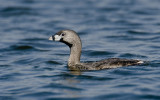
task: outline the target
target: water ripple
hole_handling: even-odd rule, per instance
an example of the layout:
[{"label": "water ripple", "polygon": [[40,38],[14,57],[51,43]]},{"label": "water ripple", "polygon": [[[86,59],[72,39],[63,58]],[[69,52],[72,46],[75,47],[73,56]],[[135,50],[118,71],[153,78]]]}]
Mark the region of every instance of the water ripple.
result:
[{"label": "water ripple", "polygon": [[56,61],[46,61],[46,63],[50,64],[54,64],[52,65],[56,64],[60,65],[62,64]]},{"label": "water ripple", "polygon": [[7,7],[3,9],[2,9],[0,14],[2,15],[0,16],[9,17],[15,16],[28,15],[26,16],[31,15],[35,15],[39,14],[36,12],[32,12],[35,11],[31,8],[27,7],[22,7],[15,6],[11,7]]},{"label": "water ripple", "polygon": [[34,49],[34,47],[26,45],[20,46],[15,45],[11,47],[13,50],[29,50]]},{"label": "water ripple", "polygon": [[[159,58],[160,50],[160,33],[159,27],[160,15],[159,11],[160,9],[160,0],[86,0],[82,1],[72,0],[7,0],[1,0],[0,7],[0,25],[1,29],[0,36],[1,41],[0,46],[0,100],[65,100],[63,99],[70,100],[101,100],[105,99],[114,100],[116,99],[121,100],[139,100],[147,99],[160,100],[160,87],[159,83],[160,73],[160,56]],[[61,43],[48,41],[49,36],[50,36],[62,29],[71,29],[77,31],[80,36],[83,43],[82,57],[82,61],[97,61],[105,58],[116,57],[132,59],[140,59],[146,62],[144,65],[133,66],[97,71],[71,71],[66,68],[68,68],[67,63],[69,55],[69,48]]]}]

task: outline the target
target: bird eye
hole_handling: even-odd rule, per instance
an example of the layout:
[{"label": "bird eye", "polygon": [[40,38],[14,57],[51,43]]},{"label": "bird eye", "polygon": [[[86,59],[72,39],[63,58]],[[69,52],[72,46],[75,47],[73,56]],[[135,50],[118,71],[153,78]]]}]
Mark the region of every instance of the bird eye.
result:
[{"label": "bird eye", "polygon": [[60,34],[63,36],[66,34],[64,33]]}]

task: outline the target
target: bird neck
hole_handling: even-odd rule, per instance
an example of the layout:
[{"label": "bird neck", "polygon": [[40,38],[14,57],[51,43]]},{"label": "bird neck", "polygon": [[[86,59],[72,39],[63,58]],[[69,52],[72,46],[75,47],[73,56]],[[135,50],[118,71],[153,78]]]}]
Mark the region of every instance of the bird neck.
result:
[{"label": "bird neck", "polygon": [[72,47],[70,47],[70,56],[68,62],[68,66],[74,66],[76,64],[80,63],[81,50],[82,48],[81,41],[76,41],[75,44],[72,45]]}]

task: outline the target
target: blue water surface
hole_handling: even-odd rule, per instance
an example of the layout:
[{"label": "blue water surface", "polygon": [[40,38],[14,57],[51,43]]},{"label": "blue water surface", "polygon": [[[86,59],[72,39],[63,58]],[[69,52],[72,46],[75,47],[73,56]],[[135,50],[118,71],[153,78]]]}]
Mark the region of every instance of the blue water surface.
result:
[{"label": "blue water surface", "polygon": [[[160,9],[160,0],[0,0],[0,100],[160,100]],[[81,59],[83,61],[94,61],[114,57],[132,59],[140,59],[146,61],[145,65],[132,66],[106,70],[79,72],[69,71],[67,68],[67,62],[70,52],[68,47],[61,43],[49,41],[48,38],[56,32],[63,29],[71,29],[76,31],[80,36],[82,41],[83,47]]]}]

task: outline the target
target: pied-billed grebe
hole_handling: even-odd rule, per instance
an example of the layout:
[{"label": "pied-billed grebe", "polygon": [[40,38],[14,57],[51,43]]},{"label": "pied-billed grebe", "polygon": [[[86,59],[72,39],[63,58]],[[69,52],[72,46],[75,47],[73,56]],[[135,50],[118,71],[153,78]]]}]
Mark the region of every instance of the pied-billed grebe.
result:
[{"label": "pied-billed grebe", "polygon": [[68,66],[70,70],[97,70],[111,68],[115,68],[124,66],[137,65],[141,64],[144,62],[140,60],[126,59],[114,58],[110,58],[108,59],[92,62],[88,62],[84,63],[80,62],[80,59],[82,46],[80,38],[75,31],[71,30],[62,30],[60,31],[54,35],[49,38],[49,40],[58,41],[62,42],[69,46],[70,50],[70,56],[68,62]]}]

